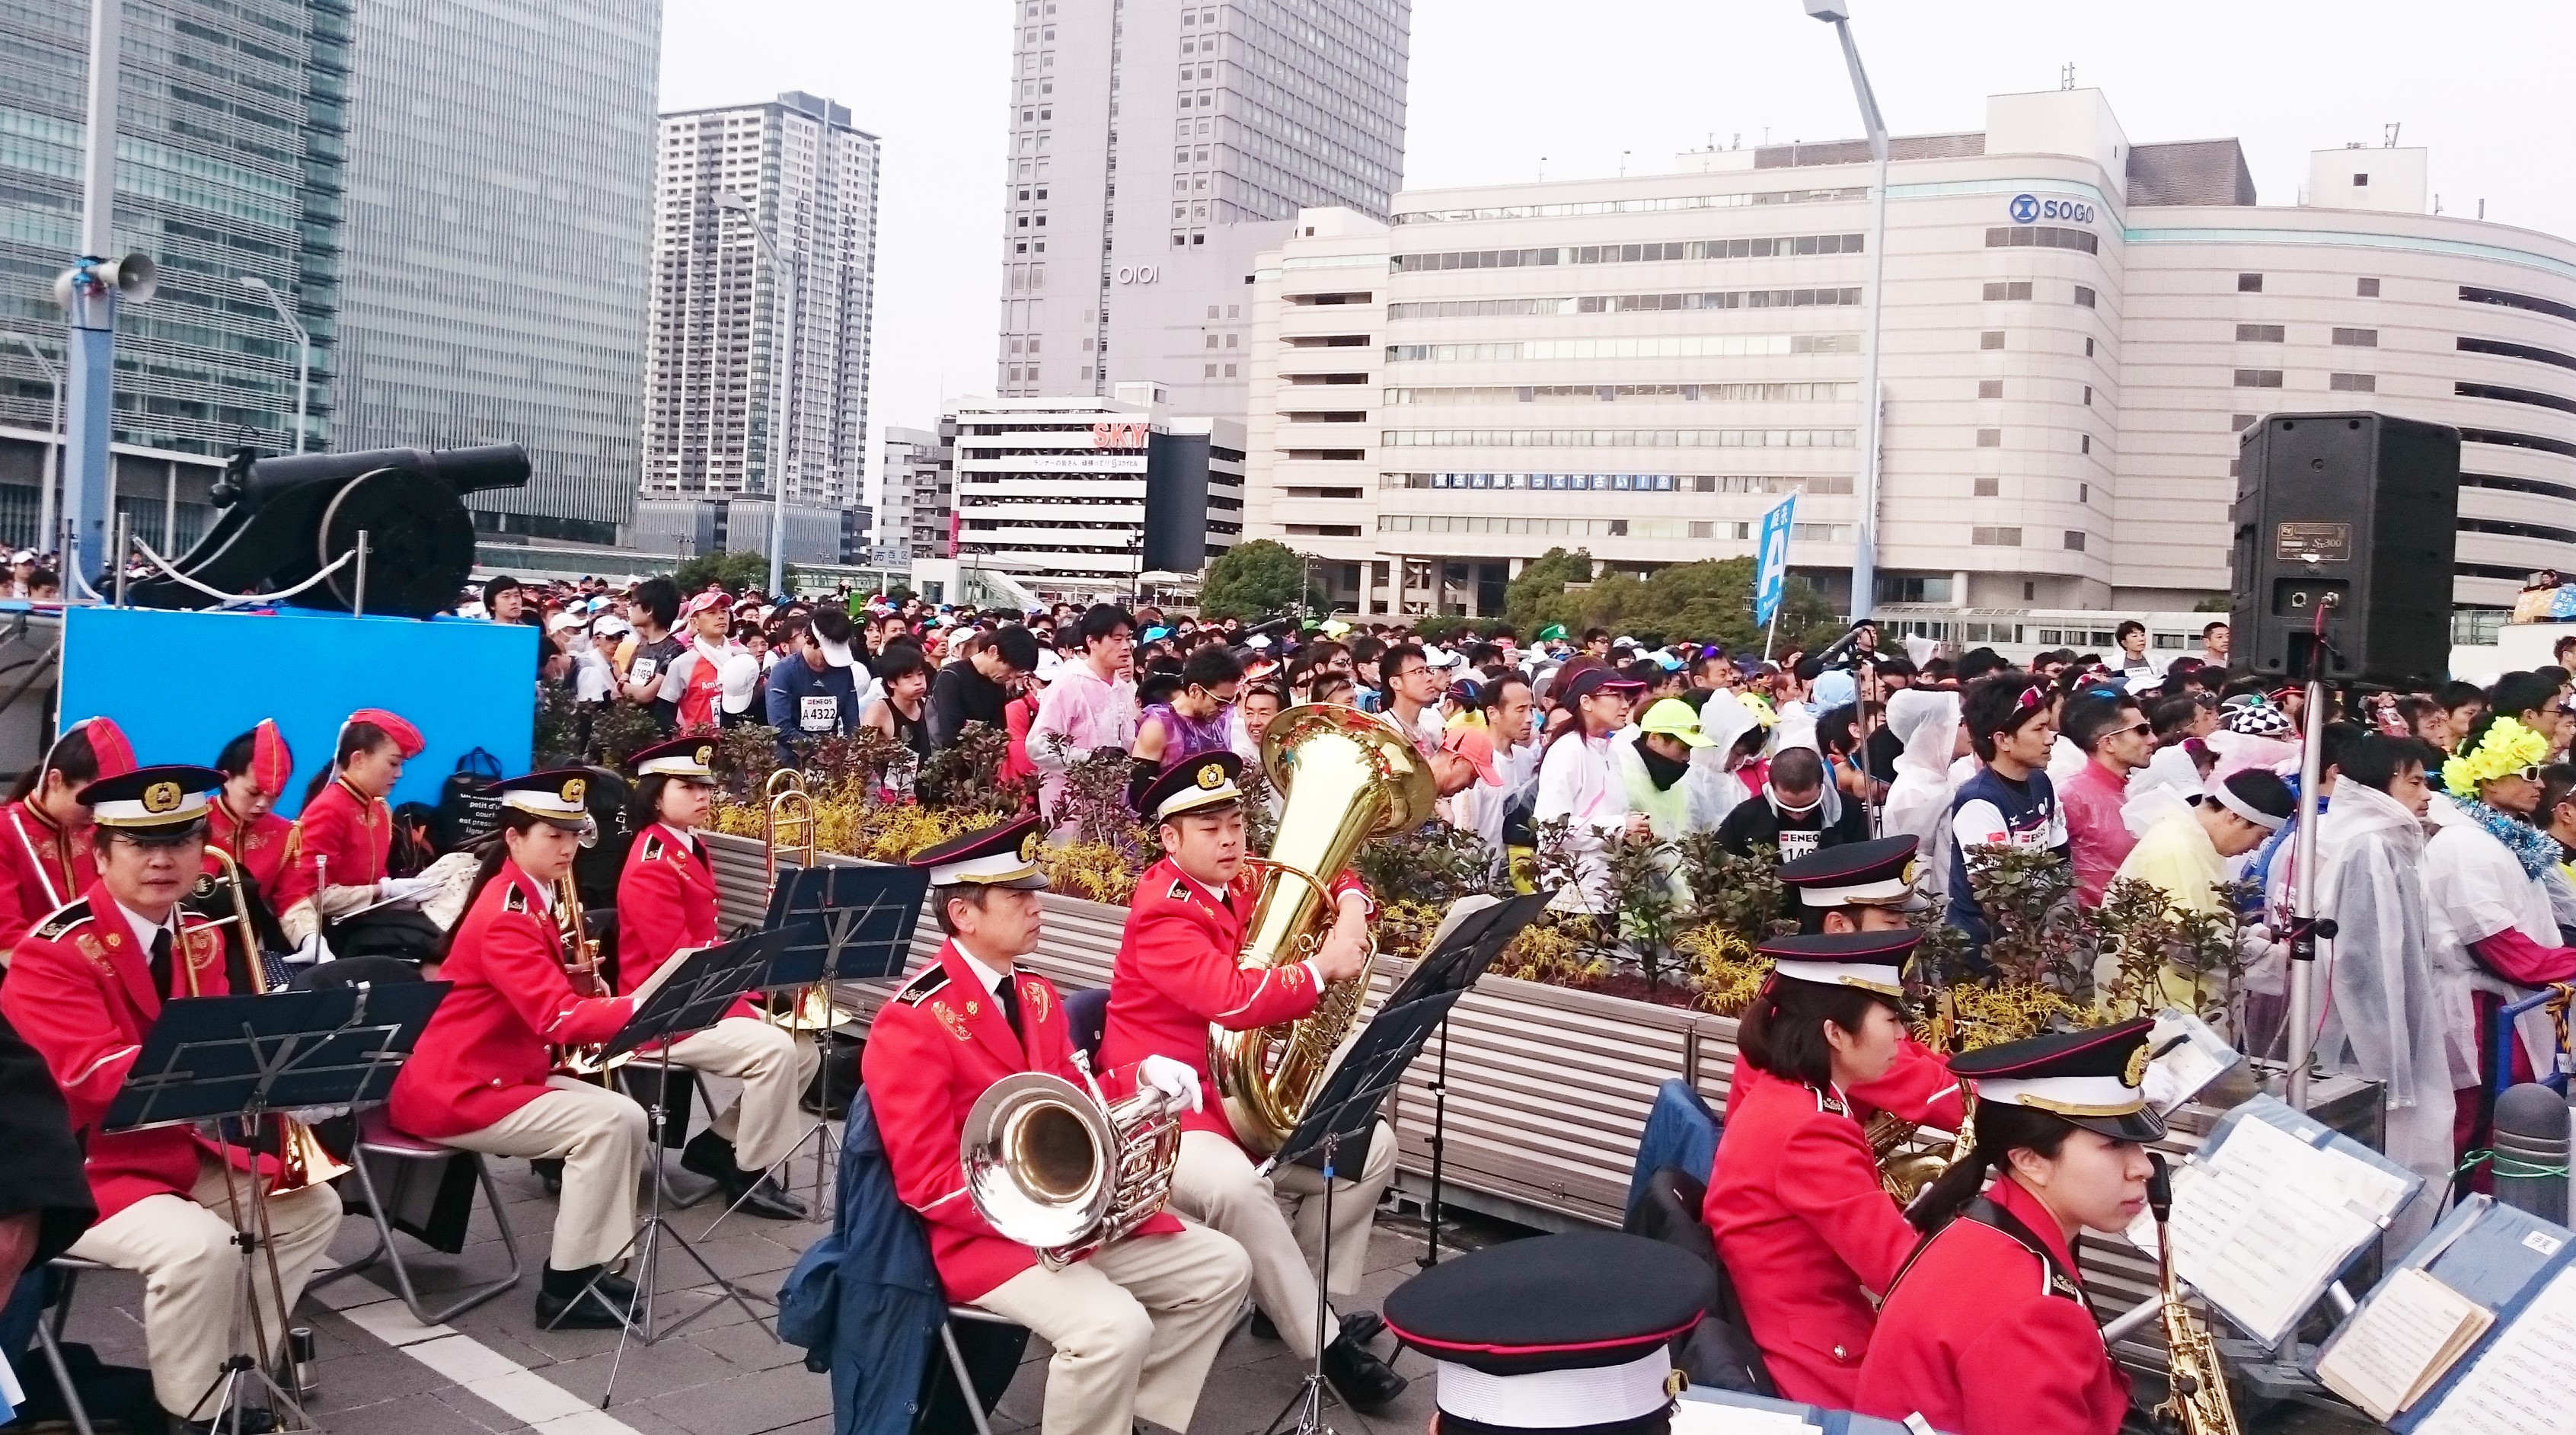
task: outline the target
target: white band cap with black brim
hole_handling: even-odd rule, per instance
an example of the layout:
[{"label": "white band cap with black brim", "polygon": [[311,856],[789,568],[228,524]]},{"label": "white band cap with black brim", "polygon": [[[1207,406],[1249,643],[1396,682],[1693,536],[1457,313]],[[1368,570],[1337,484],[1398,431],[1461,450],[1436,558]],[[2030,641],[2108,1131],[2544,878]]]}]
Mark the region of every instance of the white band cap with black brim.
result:
[{"label": "white band cap with black brim", "polygon": [[2257,809],[2233,792],[2225,781],[2209,784],[2203,795],[2239,817],[2269,832],[2279,832],[2286,824],[2287,818],[2273,816]]}]

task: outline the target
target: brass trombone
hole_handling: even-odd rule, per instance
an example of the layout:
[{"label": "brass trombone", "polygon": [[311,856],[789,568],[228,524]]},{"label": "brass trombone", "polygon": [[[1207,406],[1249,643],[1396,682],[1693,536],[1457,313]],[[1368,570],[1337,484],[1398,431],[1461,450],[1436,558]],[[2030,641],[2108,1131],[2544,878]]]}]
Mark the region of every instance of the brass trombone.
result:
[{"label": "brass trombone", "polygon": [[[307,1124],[279,1114],[278,1176],[270,1188],[270,1195],[287,1195],[316,1183],[335,1180],[351,1171],[325,1148]],[[219,861],[229,890],[233,915],[229,920],[238,934],[253,995],[265,995],[286,989],[267,987],[260,940],[247,903],[246,881],[237,862],[226,849],[209,841],[204,850]],[[190,996],[201,995],[193,964],[187,965]]]},{"label": "brass trombone", "polygon": [[[764,783],[764,832],[767,891],[776,892],[782,851],[799,869],[813,867],[817,860],[817,829],[813,801],[799,769],[779,768]],[[765,1020],[794,1033],[834,1031],[857,1022],[859,1013],[834,1001],[828,977],[799,990],[786,1009],[766,1011]]]}]

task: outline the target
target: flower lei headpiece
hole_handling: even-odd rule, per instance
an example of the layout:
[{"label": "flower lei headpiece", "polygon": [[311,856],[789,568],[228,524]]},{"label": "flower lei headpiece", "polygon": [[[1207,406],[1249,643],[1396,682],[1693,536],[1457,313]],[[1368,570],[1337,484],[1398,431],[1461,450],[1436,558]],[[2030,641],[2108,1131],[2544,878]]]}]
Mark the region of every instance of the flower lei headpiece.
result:
[{"label": "flower lei headpiece", "polygon": [[2445,787],[2454,797],[2475,798],[2478,785],[2548,760],[2549,741],[2511,717],[2499,717],[2491,724],[2476,752],[2456,754],[2445,761],[2441,770]]}]

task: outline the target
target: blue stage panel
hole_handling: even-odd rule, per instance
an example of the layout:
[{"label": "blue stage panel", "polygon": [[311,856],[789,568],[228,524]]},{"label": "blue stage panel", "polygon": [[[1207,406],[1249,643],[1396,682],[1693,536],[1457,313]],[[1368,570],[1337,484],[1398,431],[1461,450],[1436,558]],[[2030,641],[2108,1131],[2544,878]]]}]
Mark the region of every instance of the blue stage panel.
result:
[{"label": "blue stage panel", "polygon": [[408,765],[391,801],[434,803],[461,756],[478,746],[493,754],[506,774],[525,771],[531,760],[536,629],[461,619],[362,618],[309,612],[232,613],[100,608],[70,608],[66,616],[59,715],[64,723],[102,714],[120,724],[143,763],[213,762],[224,743],[265,717],[277,720],[295,756],[296,772],[278,810],[293,817],[312,776],[328,766],[341,722],[354,709],[378,706],[417,725],[428,746]]}]

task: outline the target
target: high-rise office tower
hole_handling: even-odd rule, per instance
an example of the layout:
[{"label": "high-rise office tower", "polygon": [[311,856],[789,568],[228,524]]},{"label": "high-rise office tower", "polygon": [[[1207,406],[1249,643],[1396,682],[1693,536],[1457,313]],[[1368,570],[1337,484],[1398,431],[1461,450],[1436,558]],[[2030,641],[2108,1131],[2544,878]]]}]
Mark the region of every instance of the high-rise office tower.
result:
[{"label": "high-rise office tower", "polygon": [[[788,375],[785,495],[791,507],[847,509],[862,501],[879,140],[853,126],[846,106],[792,91],[773,102],[669,114],[661,122],[642,476],[647,499],[724,499],[771,494],[778,334],[792,311],[794,361]],[[793,293],[753,229],[755,222],[793,265]],[[750,201],[748,212],[723,208],[720,195]]]},{"label": "high-rise office tower", "polygon": [[359,8],[350,126],[348,255],[337,448],[521,442],[535,469],[527,488],[470,495],[478,529],[606,544],[631,517],[639,424],[660,0],[604,0],[568,7],[528,0],[426,0]]},{"label": "high-rise office tower", "polygon": [[[166,553],[186,548],[204,531],[215,459],[240,446],[277,454],[293,449],[299,343],[255,281],[273,291],[313,338],[307,447],[336,439],[331,391],[341,271],[342,114],[349,82],[351,14],[347,0],[135,0],[123,9],[114,249],[151,255],[161,267],[158,293],[126,308],[115,342],[114,425],[116,503],[143,539]],[[0,340],[0,542],[51,545],[38,534],[39,483],[54,422],[54,387],[44,365],[62,366],[65,319],[51,286],[80,250],[89,0],[22,0],[0,8],[0,332],[33,340],[45,364],[13,337]]]},{"label": "high-rise office tower", "polygon": [[1299,206],[1341,205],[1381,220],[1402,175],[1410,0],[1237,0],[1219,4],[1140,0],[1017,0],[996,391],[1003,396],[1110,395],[1117,380],[1162,382],[1174,412],[1239,418],[1244,402],[1253,258],[1284,240]]}]

